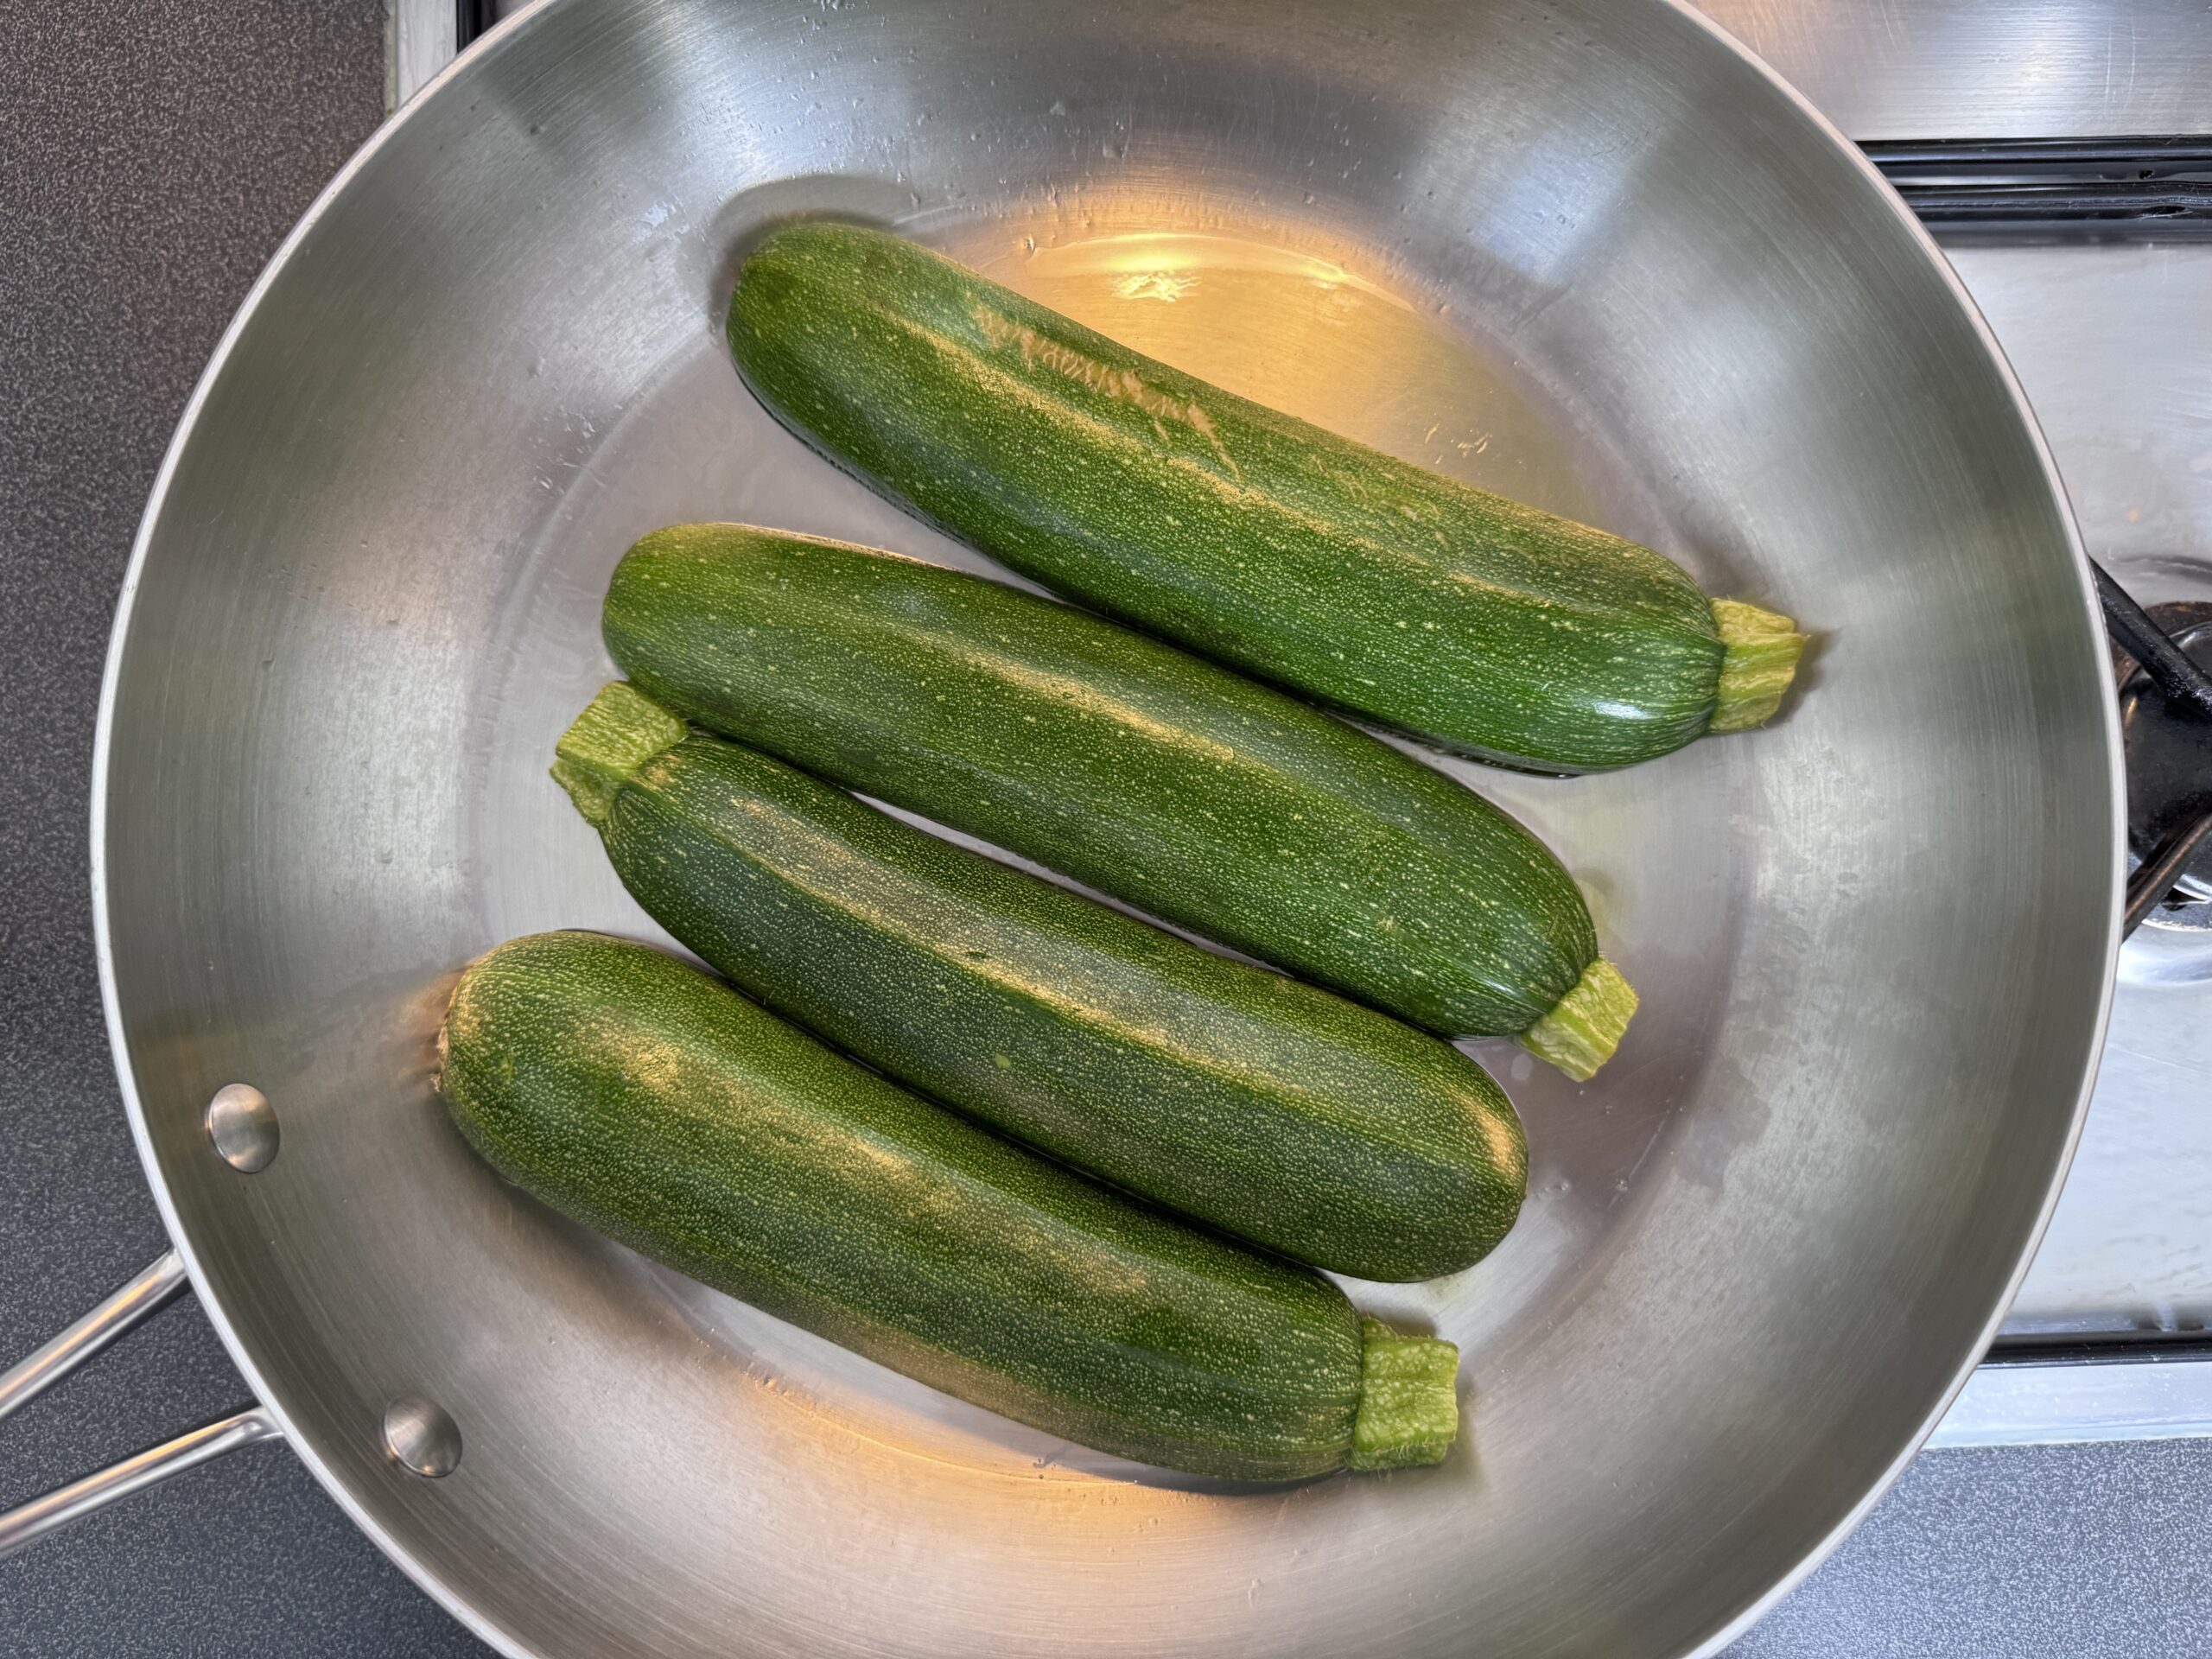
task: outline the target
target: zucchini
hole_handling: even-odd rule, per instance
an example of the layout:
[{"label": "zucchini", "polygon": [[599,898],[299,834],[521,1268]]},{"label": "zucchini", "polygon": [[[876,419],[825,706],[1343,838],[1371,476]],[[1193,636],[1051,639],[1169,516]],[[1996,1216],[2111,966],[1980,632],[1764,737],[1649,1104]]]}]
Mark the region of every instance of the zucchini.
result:
[{"label": "zucchini", "polygon": [[901,238],[851,225],[806,222],[770,234],[742,264],[728,315],[728,338],[741,372],[779,420],[893,499],[1042,584],[1264,678],[1461,753],[1541,771],[1608,769],[1664,754],[1705,734],[1756,727],[1775,712],[1804,642],[1788,619],[1741,602],[1710,602],[1685,572],[1658,553],[1618,537],[1446,480],[1181,374]]},{"label": "zucchini", "polygon": [[1635,1007],[1633,992],[1601,957],[1583,897],[1554,858],[1518,824],[1442,773],[1316,709],[1170,646],[1063,605],[982,578],[849,545],[744,526],[691,524],[648,535],[618,563],[602,613],[611,654],[642,692],[679,715],[825,778],[987,839],[1177,924],[1447,1036],[1517,1033],[1534,1051],[1580,1077],[1604,1061]]},{"label": "zucchini", "polygon": [[1456,1433],[1455,1351],[1447,1343],[1364,1330],[1344,1294],[1314,1273],[1186,1227],[994,1136],[864,1071],[696,970],[647,947],[583,932],[518,938],[480,958],[461,976],[442,1030],[439,1087],[461,1133],[499,1173],[557,1211],[651,1257],[925,1382],[1057,1435],[1149,1463],[1229,1478],[1274,1481],[1440,1459]]},{"label": "zucchini", "polygon": [[554,772],[597,830],[623,883],[655,920],[749,995],[899,1081],[1120,1186],[1302,1262],[1366,1279],[1405,1281],[1458,1271],[1488,1253],[1511,1226],[1526,1187],[1522,1130],[1503,1094],[1474,1062],[1444,1043],[1320,989],[1213,954],[1120,912],[916,830],[767,756],[696,733],[626,683],[603,690],[559,743]]}]

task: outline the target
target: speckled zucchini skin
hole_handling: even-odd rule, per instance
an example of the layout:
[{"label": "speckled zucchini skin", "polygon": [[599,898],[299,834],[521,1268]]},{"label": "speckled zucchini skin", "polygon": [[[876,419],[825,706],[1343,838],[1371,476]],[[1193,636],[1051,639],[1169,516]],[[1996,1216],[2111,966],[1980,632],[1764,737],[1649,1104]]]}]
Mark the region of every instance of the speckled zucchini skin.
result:
[{"label": "speckled zucchini skin", "polygon": [[991,1135],[852,1064],[707,976],[656,950],[592,934],[561,932],[517,939],[476,962],[461,977],[446,1019],[441,1088],[455,1122],[494,1169],[556,1210],[660,1262],[935,1387],[1069,1440],[1157,1465],[1245,1480],[1298,1479],[1347,1466],[1362,1388],[1362,1325],[1344,1295],[1319,1274],[1190,1229]]},{"label": "speckled zucchini skin", "polygon": [[1461,752],[1547,771],[1612,768],[1669,753],[1702,734],[1714,709],[1725,648],[1707,597],[1679,566],[1643,545],[1433,474],[1184,375],[901,238],[850,225],[808,222],[775,232],[743,264],[728,316],[728,340],[746,381],[784,423],[890,496],[1039,582],[1255,674]]},{"label": "speckled zucchini skin", "polygon": [[[899,1081],[1128,1190],[1303,1262],[1367,1279],[1409,1281],[1459,1270],[1489,1252],[1512,1225],[1526,1186],[1522,1128],[1501,1091],[1473,1061],[1434,1038],[1304,983],[1214,955],[1133,918],[914,829],[766,755],[696,733],[643,761],[603,804],[599,828],[612,862],[631,893],[671,934],[753,997]],[[636,700],[617,686],[594,706]]]},{"label": "speckled zucchini skin", "polygon": [[849,545],[733,524],[660,530],[635,544],[616,568],[602,616],[612,655],[642,691],[685,718],[815,773],[995,842],[1180,925],[1446,1035],[1520,1033],[1551,1009],[1597,957],[1595,931],[1579,889],[1556,860],[1520,825],[1442,773],[1309,706],[1130,630],[987,579]]}]

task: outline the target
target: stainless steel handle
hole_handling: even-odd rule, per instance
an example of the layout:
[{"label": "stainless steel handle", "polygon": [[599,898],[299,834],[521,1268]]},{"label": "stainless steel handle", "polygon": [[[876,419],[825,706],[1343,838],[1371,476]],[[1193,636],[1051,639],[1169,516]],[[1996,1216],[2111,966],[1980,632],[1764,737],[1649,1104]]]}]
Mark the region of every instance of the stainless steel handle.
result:
[{"label": "stainless steel handle", "polygon": [[[0,1558],[106,1505],[239,1447],[282,1436],[275,1418],[257,1406],[204,1426],[0,1514]],[[162,1307],[189,1283],[181,1256],[173,1249],[158,1258],[83,1317],[0,1376],[0,1420],[22,1407]]]},{"label": "stainless steel handle", "polygon": [[281,1436],[282,1431],[264,1408],[253,1407],[145,1451],[0,1515],[0,1559],[110,1503],[239,1447]]},{"label": "stainless steel handle", "polygon": [[10,1414],[163,1306],[189,1283],[179,1253],[171,1249],[79,1320],[0,1376],[0,1421]]}]

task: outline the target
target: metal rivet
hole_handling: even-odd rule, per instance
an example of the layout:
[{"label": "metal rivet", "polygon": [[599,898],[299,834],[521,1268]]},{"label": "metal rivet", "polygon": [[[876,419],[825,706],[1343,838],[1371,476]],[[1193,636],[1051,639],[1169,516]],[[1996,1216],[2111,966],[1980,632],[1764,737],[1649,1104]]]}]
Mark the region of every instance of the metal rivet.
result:
[{"label": "metal rivet", "polygon": [[251,1173],[264,1170],[275,1158],[279,1147],[279,1131],[274,1109],[264,1095],[249,1084],[230,1084],[219,1090],[209,1102],[204,1118],[206,1130],[218,1154],[238,1171]]},{"label": "metal rivet", "polygon": [[460,1461],[462,1447],[460,1430],[450,1415],[435,1403],[415,1395],[392,1400],[384,1414],[382,1435],[385,1453],[402,1466],[418,1475],[434,1479],[451,1473]]}]

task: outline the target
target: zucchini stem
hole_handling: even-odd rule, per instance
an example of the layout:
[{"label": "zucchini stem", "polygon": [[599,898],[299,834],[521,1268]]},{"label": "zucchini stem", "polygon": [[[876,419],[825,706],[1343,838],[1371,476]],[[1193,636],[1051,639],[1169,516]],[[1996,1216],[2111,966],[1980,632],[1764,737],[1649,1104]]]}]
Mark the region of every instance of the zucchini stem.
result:
[{"label": "zucchini stem", "polygon": [[1711,734],[1732,733],[1761,726],[1772,716],[1792,681],[1808,636],[1796,631],[1792,619],[1742,601],[1713,600],[1713,619],[1725,647],[1716,706],[1707,729]]},{"label": "zucchini stem", "polygon": [[1638,1006],[1638,996],[1616,968],[1602,957],[1594,960],[1562,999],[1518,1038],[1525,1048],[1577,1081],[1586,1081],[1611,1057]]},{"label": "zucchini stem", "polygon": [[689,732],[685,722],[623,681],[607,684],[556,743],[552,775],[567,791],[585,818],[595,826],[603,823],[621,786],[647,761],[683,741]]},{"label": "zucchini stem", "polygon": [[1459,1352],[1455,1344],[1438,1338],[1400,1336],[1376,1319],[1363,1319],[1362,1392],[1355,1419],[1348,1466],[1354,1471],[1373,1471],[1436,1464],[1444,1459],[1456,1439],[1459,1423],[1456,1387]]}]

